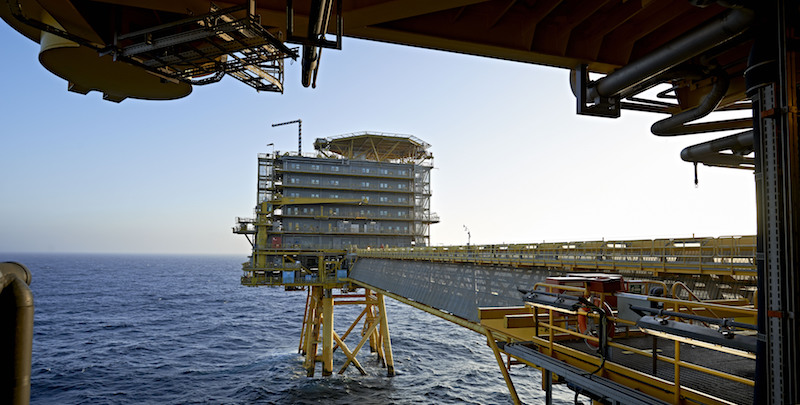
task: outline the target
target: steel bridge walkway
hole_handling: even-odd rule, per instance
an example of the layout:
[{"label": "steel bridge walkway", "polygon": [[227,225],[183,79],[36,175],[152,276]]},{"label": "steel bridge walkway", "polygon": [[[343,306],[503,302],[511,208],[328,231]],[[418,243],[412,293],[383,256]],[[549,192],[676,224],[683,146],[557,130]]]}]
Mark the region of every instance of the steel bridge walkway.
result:
[{"label": "steel bridge walkway", "polygon": [[[674,280],[682,282],[699,297],[710,298],[739,296],[752,302],[755,289],[755,236],[741,237],[551,243],[516,245],[461,246],[413,248],[365,249],[356,251],[357,259],[349,271],[348,280],[356,285],[385,295],[487,336],[487,343],[494,351],[515,402],[519,402],[501,353],[517,361],[552,371],[572,385],[593,393],[610,403],[631,403],[632,398],[640,398],[637,403],[683,403],[687,398],[694,402],[715,404],[736,403],[682,384],[676,375],[677,388],[670,391],[668,384],[643,398],[628,386],[604,378],[598,385],[598,376],[586,378],[588,372],[526,347],[526,336],[535,334],[531,323],[517,329],[508,329],[509,317],[530,317],[531,311],[525,307],[519,289],[530,289],[548,277],[580,272],[622,274],[628,279]],[[744,381],[738,397],[749,395],[752,388],[741,377],[738,382]],[[491,314],[488,307],[498,308],[503,313]],[[589,368],[594,369],[590,359],[585,361]],[[680,367],[692,366],[676,360]],[[505,321],[504,326],[498,326],[497,321]]]}]

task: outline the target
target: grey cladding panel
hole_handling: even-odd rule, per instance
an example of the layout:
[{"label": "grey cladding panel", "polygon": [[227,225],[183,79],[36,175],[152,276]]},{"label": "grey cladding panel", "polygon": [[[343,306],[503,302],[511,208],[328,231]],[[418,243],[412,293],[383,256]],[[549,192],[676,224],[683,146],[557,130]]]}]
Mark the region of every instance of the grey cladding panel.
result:
[{"label": "grey cladding panel", "polygon": [[560,273],[542,269],[526,269],[415,261],[361,258],[356,263],[349,274],[352,278],[421,303],[478,323],[478,307],[503,306],[518,306],[523,304],[522,297],[517,288],[531,289],[536,282],[542,281],[548,276],[560,275]]}]

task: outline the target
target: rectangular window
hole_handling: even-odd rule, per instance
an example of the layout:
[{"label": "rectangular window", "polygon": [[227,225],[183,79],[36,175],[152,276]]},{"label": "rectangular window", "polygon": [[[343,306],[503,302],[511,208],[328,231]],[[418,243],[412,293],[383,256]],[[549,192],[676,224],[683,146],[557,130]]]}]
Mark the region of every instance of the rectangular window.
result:
[{"label": "rectangular window", "polygon": [[380,202],[388,202],[389,200],[389,198],[385,196],[381,196],[383,197],[380,197]]},{"label": "rectangular window", "polygon": [[320,194],[318,193],[312,193],[311,196],[313,198],[319,198],[320,196]]},{"label": "rectangular window", "polygon": [[407,173],[407,171],[402,169],[398,171],[398,175],[403,176],[405,176]]},{"label": "rectangular window", "polygon": [[370,183],[365,181],[362,181],[361,184],[362,187],[367,188],[370,186]]},{"label": "rectangular window", "polygon": [[330,198],[338,199],[339,197],[339,195],[337,194],[330,194]]},{"label": "rectangular window", "polygon": [[312,164],[311,167],[312,170],[319,171],[320,169],[320,165],[314,164]]},{"label": "rectangular window", "polygon": [[380,183],[380,188],[383,189],[387,189],[389,187],[387,183]]},{"label": "rectangular window", "polygon": [[380,174],[386,175],[390,174],[389,173],[388,169],[380,169]]},{"label": "rectangular window", "polygon": [[397,213],[398,217],[402,217],[406,215],[405,214],[403,211],[398,211]]},{"label": "rectangular window", "polygon": [[387,216],[388,214],[388,210],[380,210],[379,213],[379,215],[383,216]]},{"label": "rectangular window", "polygon": [[300,196],[298,192],[290,192],[289,195],[291,197],[298,197]]},{"label": "rectangular window", "polygon": [[320,183],[319,179],[311,179],[311,184],[315,184],[316,185],[320,184]]},{"label": "rectangular window", "polygon": [[294,184],[298,184],[299,183],[299,179],[297,178],[290,178],[290,183]]},{"label": "rectangular window", "polygon": [[338,186],[339,184],[339,180],[330,180],[329,183],[330,185],[334,185]]},{"label": "rectangular window", "polygon": [[407,185],[408,184],[403,183],[399,183],[401,184],[398,184],[398,189],[406,189]]},{"label": "rectangular window", "polygon": [[300,169],[301,165],[298,163],[292,163],[291,166],[292,169]]},{"label": "rectangular window", "polygon": [[370,168],[363,168],[361,169],[362,173],[370,173]]},{"label": "rectangular window", "polygon": [[398,202],[402,203],[406,203],[408,201],[407,197],[398,197]]},{"label": "rectangular window", "polygon": [[340,171],[340,167],[338,166],[332,166],[331,169],[331,171],[335,172],[339,172]]}]

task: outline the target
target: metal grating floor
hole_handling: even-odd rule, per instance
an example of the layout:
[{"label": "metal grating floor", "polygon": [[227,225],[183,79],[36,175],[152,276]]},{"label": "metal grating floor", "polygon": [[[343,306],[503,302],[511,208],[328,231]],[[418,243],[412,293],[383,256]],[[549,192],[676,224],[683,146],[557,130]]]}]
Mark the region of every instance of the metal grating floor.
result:
[{"label": "metal grating floor", "polygon": [[[752,387],[684,367],[680,367],[681,385],[739,404],[754,404]],[[682,361],[706,367],[749,379],[755,379],[755,360],[681,343],[680,356]],[[632,353],[624,353],[621,349],[611,348],[611,354],[609,360],[652,376],[652,358]],[[644,350],[652,349],[652,336],[629,338],[615,338],[614,342]],[[674,369],[672,364],[659,360],[657,364],[656,377],[669,381],[674,381]],[[660,354],[667,357],[674,357],[674,342],[658,338],[657,345]],[[571,348],[590,354],[596,354],[596,349],[590,348],[582,340],[561,343]]]}]

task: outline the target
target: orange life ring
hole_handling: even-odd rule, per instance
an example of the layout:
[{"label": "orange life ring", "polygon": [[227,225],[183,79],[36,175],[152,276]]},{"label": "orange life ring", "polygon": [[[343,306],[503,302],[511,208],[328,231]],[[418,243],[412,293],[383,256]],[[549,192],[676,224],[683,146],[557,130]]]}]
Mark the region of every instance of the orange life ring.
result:
[{"label": "orange life ring", "polygon": [[[581,334],[597,337],[598,331],[594,326],[594,321],[595,320],[582,313],[578,313],[578,329]],[[595,306],[602,308],[608,318],[614,315],[611,306],[606,302],[601,301],[599,297],[594,297],[592,301]],[[613,338],[615,334],[615,323],[609,319],[607,322],[607,337]],[[593,348],[599,348],[599,342],[587,338],[585,340],[586,344]],[[583,307],[582,310],[586,312],[590,312],[589,307]]]}]

